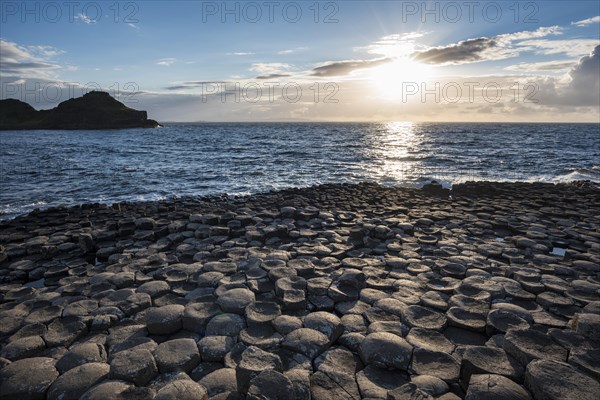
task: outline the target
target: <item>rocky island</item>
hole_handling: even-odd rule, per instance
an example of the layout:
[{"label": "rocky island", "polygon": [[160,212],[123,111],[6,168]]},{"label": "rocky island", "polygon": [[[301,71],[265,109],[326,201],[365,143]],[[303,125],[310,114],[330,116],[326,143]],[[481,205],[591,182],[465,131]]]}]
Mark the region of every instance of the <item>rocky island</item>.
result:
[{"label": "rocky island", "polygon": [[154,128],[159,126],[158,122],[147,118],[147,112],[131,109],[112,97],[107,92],[97,91],[92,91],[79,98],[70,99],[60,103],[57,107],[47,110],[36,110],[30,105],[17,99],[10,99],[0,100],[0,130],[36,130],[40,129],[55,130],[87,130],[141,128]]},{"label": "rocky island", "polygon": [[370,184],[321,186],[240,197],[183,198],[153,203],[92,204],[43,210],[0,223],[0,399],[134,399],[177,400],[238,399],[325,400],[370,399],[511,400],[594,399],[600,392],[600,189],[590,184],[471,183],[453,186],[451,192],[433,184],[423,190],[393,188]]}]

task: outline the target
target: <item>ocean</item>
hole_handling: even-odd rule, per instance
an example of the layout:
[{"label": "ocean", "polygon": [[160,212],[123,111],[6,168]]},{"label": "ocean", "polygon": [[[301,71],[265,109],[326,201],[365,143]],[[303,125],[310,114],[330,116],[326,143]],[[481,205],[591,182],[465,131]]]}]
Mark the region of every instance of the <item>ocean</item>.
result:
[{"label": "ocean", "polygon": [[39,208],[86,203],[157,200],[178,196],[229,194],[248,194],[292,187],[301,187],[334,182],[356,183],[366,181],[395,186],[418,186],[436,180],[446,186],[472,180],[545,182],[568,182],[576,180],[589,180],[600,183],[600,124],[360,123],[205,123],[201,124],[170,124],[161,128],[106,131],[0,131],[0,218],[5,219]]}]

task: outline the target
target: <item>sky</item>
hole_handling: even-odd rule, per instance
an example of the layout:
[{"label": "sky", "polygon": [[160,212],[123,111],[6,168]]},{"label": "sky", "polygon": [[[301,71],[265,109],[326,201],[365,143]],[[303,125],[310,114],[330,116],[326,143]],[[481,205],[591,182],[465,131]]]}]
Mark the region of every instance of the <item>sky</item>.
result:
[{"label": "sky", "polygon": [[377,121],[600,122],[600,1],[196,1],[48,1],[29,2],[1,0],[0,5],[0,98],[18,98],[40,109],[52,108],[62,101],[95,89],[105,90],[130,107],[148,111],[149,117],[162,122],[233,121]]}]

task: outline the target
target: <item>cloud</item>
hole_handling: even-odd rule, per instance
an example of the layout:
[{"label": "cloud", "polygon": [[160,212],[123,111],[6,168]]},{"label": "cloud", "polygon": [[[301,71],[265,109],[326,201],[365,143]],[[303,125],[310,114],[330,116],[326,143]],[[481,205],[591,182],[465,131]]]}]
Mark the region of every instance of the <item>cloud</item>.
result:
[{"label": "cloud", "polygon": [[253,63],[250,69],[255,72],[256,72],[260,75],[268,75],[275,74],[288,73],[286,72],[294,67],[289,64],[285,63]]},{"label": "cloud", "polygon": [[255,79],[262,80],[272,79],[276,79],[281,78],[293,76],[290,74],[280,74],[274,73],[276,74],[273,74],[257,76]]},{"label": "cloud", "polygon": [[568,103],[582,105],[592,105],[600,108],[600,44],[593,49],[592,53],[581,58],[577,64],[573,67],[569,73],[571,80],[564,94],[568,99]]},{"label": "cloud", "polygon": [[582,20],[576,22],[572,22],[571,25],[582,27],[590,25],[594,23],[600,23],[600,16],[596,16],[594,17]]},{"label": "cloud", "polygon": [[310,48],[306,47],[295,47],[297,48],[283,50],[276,53],[279,55],[284,55],[291,54],[308,50]]},{"label": "cloud", "polygon": [[[519,42],[528,39],[540,38],[552,35],[558,35],[562,33],[562,29],[556,25],[549,27],[541,27],[534,31],[524,31],[513,33],[498,35],[490,38],[486,37],[469,39],[445,46],[438,47],[434,47],[424,51],[415,52],[412,57],[417,61],[428,64],[449,65],[456,65],[483,61],[498,60],[515,57],[526,48],[518,48],[525,42]],[[535,46],[535,43],[531,42],[530,46]]]},{"label": "cloud", "polygon": [[74,18],[80,20],[86,24],[95,24],[97,21],[94,19],[89,18],[88,16],[83,14],[84,13],[80,13]]},{"label": "cloud", "polygon": [[175,58],[161,58],[163,59],[159,59],[156,64],[158,65],[165,66],[169,67],[177,61]]},{"label": "cloud", "polygon": [[557,61],[552,61],[532,63],[521,63],[514,65],[509,66],[504,69],[512,71],[557,71],[566,70],[572,68],[577,61],[578,60],[555,60]]},{"label": "cloud", "polygon": [[226,55],[233,56],[242,56],[253,55],[256,53],[252,52],[229,52],[231,53],[226,53]]},{"label": "cloud", "polygon": [[381,59],[363,60],[351,60],[332,62],[319,66],[313,69],[311,75],[320,77],[337,76],[347,75],[356,70],[371,68],[391,62],[392,58],[379,58]]},{"label": "cloud", "polygon": [[[16,43],[0,39],[0,75],[30,77],[42,77],[47,78],[54,77],[56,72],[62,67],[58,64],[54,63],[51,59],[56,56],[64,53],[63,51],[50,46],[30,46],[26,47],[17,45]],[[73,69],[73,66],[68,67]]]},{"label": "cloud", "polygon": [[554,40],[538,39],[540,40],[528,40],[520,42],[518,45],[523,47],[521,51],[532,51],[538,54],[548,55],[563,54],[573,57],[581,57],[589,53],[589,49],[594,47],[600,43],[599,39],[578,39]]}]

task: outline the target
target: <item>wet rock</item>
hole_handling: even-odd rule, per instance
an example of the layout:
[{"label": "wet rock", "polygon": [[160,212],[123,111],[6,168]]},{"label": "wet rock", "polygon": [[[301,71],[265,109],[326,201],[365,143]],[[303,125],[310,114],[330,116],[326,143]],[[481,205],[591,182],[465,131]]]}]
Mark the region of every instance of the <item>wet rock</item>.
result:
[{"label": "wet rock", "polygon": [[525,377],[525,385],[533,395],[534,399],[549,400],[573,400],[590,399],[595,398],[600,391],[600,383],[592,378],[578,371],[574,368],[565,363],[549,360],[543,360],[539,359],[531,362],[527,367]]},{"label": "wet rock", "polygon": [[385,332],[370,333],[362,342],[359,350],[359,354],[363,362],[368,365],[371,364],[381,368],[394,368],[402,370],[407,370],[409,364],[411,359],[412,351],[412,346],[402,338],[393,334]]},{"label": "wet rock", "polygon": [[472,375],[469,387],[466,395],[465,400],[494,400],[498,399],[531,400],[531,397],[527,391],[521,386],[501,375],[485,374],[478,375]]},{"label": "wet rock", "polygon": [[35,357],[16,361],[0,369],[0,398],[7,399],[42,400],[46,398],[46,393],[48,389],[55,381],[59,374],[55,367],[55,360],[51,358],[39,357]]}]

